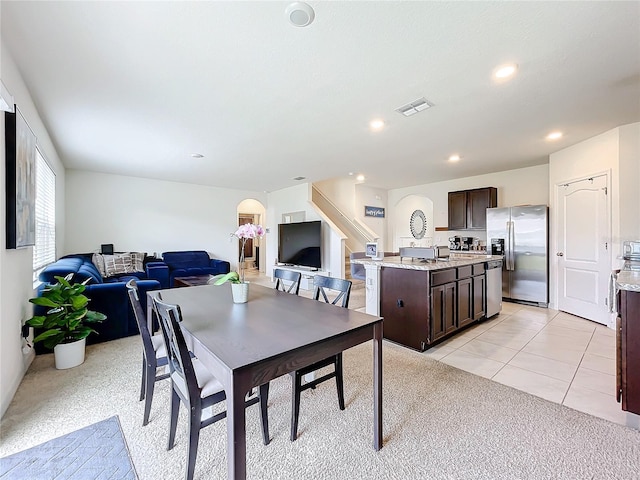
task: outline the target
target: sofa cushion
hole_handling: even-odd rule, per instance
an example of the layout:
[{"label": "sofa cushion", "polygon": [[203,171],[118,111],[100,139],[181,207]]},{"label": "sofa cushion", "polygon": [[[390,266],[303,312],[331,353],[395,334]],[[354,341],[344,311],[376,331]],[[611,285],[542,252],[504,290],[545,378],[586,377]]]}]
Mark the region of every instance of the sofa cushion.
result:
[{"label": "sofa cushion", "polygon": [[164,263],[168,265],[171,270],[179,269],[202,268],[207,268],[210,264],[210,259],[209,254],[205,251],[179,251],[177,252],[164,252],[162,255]]},{"label": "sofa cushion", "polygon": [[88,284],[98,284],[103,282],[103,279],[95,265],[89,261],[85,261],[76,272],[73,277],[73,281],[78,282],[83,282],[89,279]]},{"label": "sofa cushion", "polygon": [[46,267],[39,275],[39,280],[44,283],[52,283],[56,282],[55,277],[58,276],[64,277],[70,273],[74,273],[75,274],[85,261],[80,258],[63,258]]}]

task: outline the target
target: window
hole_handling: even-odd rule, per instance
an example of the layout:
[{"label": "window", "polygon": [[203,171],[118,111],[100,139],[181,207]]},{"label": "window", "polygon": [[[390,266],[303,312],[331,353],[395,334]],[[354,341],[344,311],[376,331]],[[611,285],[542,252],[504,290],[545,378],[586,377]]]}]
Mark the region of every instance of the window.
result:
[{"label": "window", "polygon": [[36,152],[36,199],[35,203],[36,223],[35,227],[36,235],[35,245],[33,251],[33,267],[34,283],[37,279],[39,274],[45,266],[55,261],[56,257],[55,232],[55,174],[38,149]]}]

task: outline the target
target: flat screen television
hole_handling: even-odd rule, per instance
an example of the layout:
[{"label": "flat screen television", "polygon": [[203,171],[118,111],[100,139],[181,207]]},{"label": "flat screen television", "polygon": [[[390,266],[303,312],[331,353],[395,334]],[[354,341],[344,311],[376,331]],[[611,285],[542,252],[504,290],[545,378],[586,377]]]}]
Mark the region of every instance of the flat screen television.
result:
[{"label": "flat screen television", "polygon": [[321,228],[321,221],[311,221],[309,222],[303,222],[279,224],[278,235],[278,262],[286,265],[301,266],[317,269],[321,269],[321,245],[322,241]]}]

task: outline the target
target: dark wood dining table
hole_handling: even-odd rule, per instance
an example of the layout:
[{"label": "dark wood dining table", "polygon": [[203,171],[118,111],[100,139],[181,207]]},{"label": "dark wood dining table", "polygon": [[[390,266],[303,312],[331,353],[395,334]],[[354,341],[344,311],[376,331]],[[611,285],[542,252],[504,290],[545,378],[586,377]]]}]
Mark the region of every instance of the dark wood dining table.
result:
[{"label": "dark wood dining table", "polygon": [[[282,292],[255,284],[250,285],[249,302],[242,304],[233,304],[229,283],[220,286],[208,285],[160,290],[163,301],[180,306],[183,318],[182,329],[194,353],[223,384],[226,395],[227,425],[227,477],[236,480],[246,478],[245,395],[254,387],[362,343],[373,339],[373,448],[378,451],[382,446],[382,352],[383,318]],[[151,310],[152,302],[148,297],[148,319],[152,318]],[[149,297],[156,296],[157,292],[148,292]]]}]

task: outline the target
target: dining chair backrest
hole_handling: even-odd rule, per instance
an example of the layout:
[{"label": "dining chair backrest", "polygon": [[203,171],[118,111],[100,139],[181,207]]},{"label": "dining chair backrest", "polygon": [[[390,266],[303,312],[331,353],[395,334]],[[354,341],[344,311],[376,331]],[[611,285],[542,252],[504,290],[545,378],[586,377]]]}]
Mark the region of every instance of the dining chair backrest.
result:
[{"label": "dining chair backrest", "polygon": [[136,281],[131,278],[126,285],[130,301],[138,327],[142,341],[145,355],[148,358],[155,358],[155,350],[151,338],[151,334],[149,330],[145,313],[140,302],[139,293]]},{"label": "dining chair backrest", "polygon": [[[320,295],[326,303],[340,306],[344,308],[348,308],[349,301],[352,282],[348,280],[320,275],[314,275],[314,290],[313,299],[320,300]],[[336,297],[332,300],[330,291],[335,291],[339,292]]]},{"label": "dining chair backrest", "polygon": [[[274,278],[276,278],[276,282],[275,289],[283,292],[290,293],[297,295],[299,294],[300,283],[301,277],[301,273],[289,270],[279,269],[274,269]],[[286,282],[292,282],[287,286]]]},{"label": "dining chair backrest", "polygon": [[168,304],[154,297],[154,308],[158,315],[166,346],[170,375],[174,384],[178,386],[179,394],[186,405],[190,405],[200,397],[197,379],[187,344],[179,323],[182,319],[179,305]]}]

